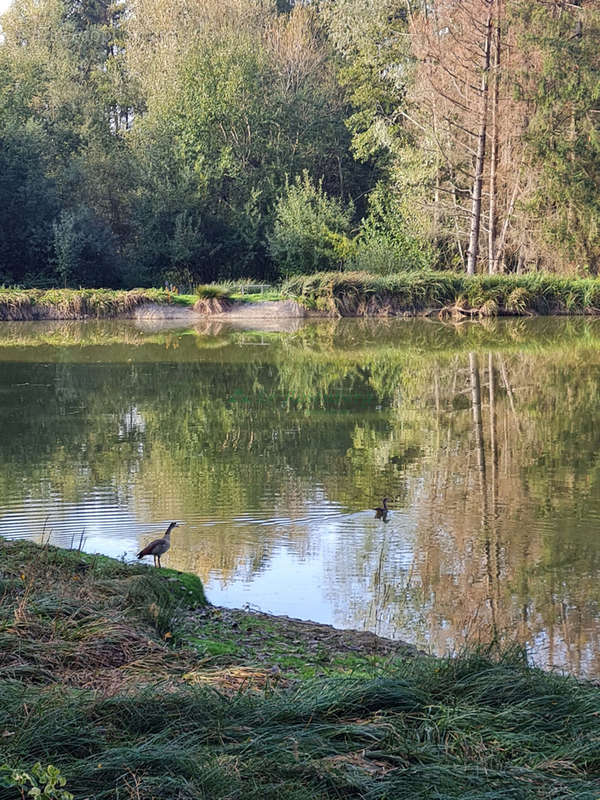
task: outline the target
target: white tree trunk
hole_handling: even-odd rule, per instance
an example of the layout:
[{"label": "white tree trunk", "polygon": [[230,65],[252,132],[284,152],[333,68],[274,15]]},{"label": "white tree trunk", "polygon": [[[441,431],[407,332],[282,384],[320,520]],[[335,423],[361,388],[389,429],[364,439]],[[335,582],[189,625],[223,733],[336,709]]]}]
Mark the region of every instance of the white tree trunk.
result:
[{"label": "white tree trunk", "polygon": [[484,46],[484,63],[481,84],[481,108],[477,151],[475,167],[475,176],[473,182],[470,235],[467,262],[467,273],[471,275],[475,274],[479,248],[479,237],[481,220],[482,190],[486,145],[488,105],[489,88],[488,84],[490,64],[492,22],[491,13],[487,16]]}]

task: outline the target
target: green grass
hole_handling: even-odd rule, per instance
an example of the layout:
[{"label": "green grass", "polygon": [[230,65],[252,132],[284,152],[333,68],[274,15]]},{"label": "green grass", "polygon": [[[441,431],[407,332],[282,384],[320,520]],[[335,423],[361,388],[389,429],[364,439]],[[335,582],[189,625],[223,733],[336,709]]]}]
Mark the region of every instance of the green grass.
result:
[{"label": "green grass", "polygon": [[338,272],[293,277],[283,284],[282,293],[297,300],[308,308],[341,316],[433,312],[448,316],[474,316],[485,317],[501,315],[554,314],[600,314],[600,279],[568,279],[540,273],[519,276],[509,275],[487,276],[481,275],[470,277],[463,274],[436,272],[409,272],[380,276],[362,272]]},{"label": "green grass", "polygon": [[[193,306],[197,299],[197,295],[193,294],[169,294],[167,298],[168,302],[173,304],[182,306],[189,307]],[[159,302],[165,302],[163,300]]]},{"label": "green grass", "polygon": [[271,288],[261,292],[254,292],[242,291],[242,286],[246,283],[249,287],[253,287],[253,282],[233,282],[226,281],[222,282],[203,285],[195,287],[195,293],[196,297],[205,300],[216,299],[250,303],[279,301],[283,298],[281,291],[277,288]]},{"label": "green grass", "polygon": [[62,289],[38,290],[0,289],[0,320],[71,319],[126,316],[145,303],[173,304],[191,307],[199,300],[206,302],[209,312],[215,303],[222,305],[232,301],[252,303],[294,298],[309,309],[335,316],[361,316],[425,312],[458,317],[486,317],[502,315],[559,314],[600,314],[600,279],[563,278],[537,272],[524,275],[474,276],[444,272],[408,272],[381,276],[363,272],[339,272],[297,276],[287,280],[281,288],[271,288],[262,293],[242,294],[239,285],[227,282],[198,286],[192,295],[176,295],[161,289],[137,289],[129,291],[98,289]]},{"label": "green grass", "polygon": [[235,292],[231,294],[233,300],[252,303],[265,302],[276,302],[285,299],[282,293],[279,289],[273,289],[262,292],[248,294],[248,293]]},{"label": "green grass", "polygon": [[[65,788],[80,800],[156,799],[309,800],[360,798],[367,800],[543,800],[556,799],[598,800],[600,781],[600,688],[588,683],[530,668],[519,650],[507,653],[475,652],[451,659],[396,655],[378,659],[337,645],[331,650],[309,630],[302,636],[300,624],[260,615],[206,608],[200,595],[188,595],[186,575],[22,542],[0,542],[0,762],[30,771],[36,762],[57,767],[68,782]],[[302,663],[317,667],[320,659],[329,660],[330,670],[312,678],[302,674]],[[20,794],[0,784],[0,800],[16,800]],[[276,661],[284,662],[281,674],[269,669]]]}]

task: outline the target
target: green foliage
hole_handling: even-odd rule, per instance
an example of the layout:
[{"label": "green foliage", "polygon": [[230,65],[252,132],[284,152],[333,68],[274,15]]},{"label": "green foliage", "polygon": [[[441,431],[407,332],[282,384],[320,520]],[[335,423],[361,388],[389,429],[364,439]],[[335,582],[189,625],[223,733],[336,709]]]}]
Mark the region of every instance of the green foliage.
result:
[{"label": "green foliage", "polygon": [[282,275],[288,276],[313,271],[326,271],[342,265],[351,255],[353,247],[349,235],[353,211],[352,205],[345,207],[338,199],[329,197],[324,190],[322,178],[316,185],[306,171],[288,185],[277,206],[274,227],[269,239],[270,253]]},{"label": "green foliage", "polygon": [[362,224],[360,232],[357,238],[356,251],[348,264],[349,268],[376,274],[386,274],[417,269],[428,269],[434,266],[435,254],[431,244],[424,236],[420,241],[411,232],[405,210],[381,182],[369,198],[369,214]]},{"label": "green foliage", "polygon": [[73,800],[73,795],[63,788],[66,784],[66,780],[62,775],[59,769],[51,765],[43,768],[40,762],[36,762],[29,772],[11,768],[7,765],[0,766],[0,787],[9,789],[16,788],[20,790],[22,797],[30,797],[39,800]]},{"label": "green foliage", "polygon": [[[520,47],[533,54],[539,67],[533,76],[529,68],[518,72],[514,79],[514,92],[533,109],[525,134],[528,155],[531,161],[530,170],[539,176],[534,190],[523,203],[534,220],[535,245],[554,261],[558,258],[568,265],[575,266],[579,272],[597,274],[600,270],[600,201],[598,191],[600,179],[600,120],[597,111],[600,98],[600,55],[596,44],[600,29],[600,9],[588,3],[583,24],[574,5],[571,13],[557,13],[551,4],[537,4],[516,0],[510,6],[512,23],[520,26]],[[578,19],[583,28],[577,33]]]},{"label": "green foliage", "polygon": [[[2,18],[0,61],[0,281],[22,285],[151,286],[170,280],[192,284],[254,275],[262,280],[312,270],[352,268],[379,274],[432,267],[459,268],[463,260],[472,146],[458,157],[442,129],[445,121],[426,118],[431,101],[418,77],[420,53],[414,37],[424,5],[395,0],[328,0],[314,4],[273,0],[242,6],[235,0],[222,8],[215,0],[187,7],[150,0],[143,10],[114,3],[73,4],[65,0],[15,0]],[[598,184],[600,164],[598,36],[600,13],[591,3],[569,5],[558,15],[555,4],[510,0],[503,7],[506,43],[511,53],[511,72],[502,75],[501,100],[515,100],[503,117],[528,120],[501,151],[498,208],[509,208],[511,186],[519,188],[507,238],[506,267],[512,270],[523,253],[526,263],[557,271],[596,274],[600,268]],[[286,177],[305,174],[322,179],[293,210],[294,198]],[[350,208],[366,220],[357,240],[351,238]],[[457,131],[475,129],[474,121],[456,119]],[[169,29],[148,30],[161,19],[169,19]],[[582,33],[573,29],[579,15],[585,20]],[[302,241],[300,225],[313,226]]]},{"label": "green foliage", "polygon": [[410,74],[407,68],[410,61],[406,14],[406,4],[400,0],[338,0],[324,3],[322,13],[332,44],[341,57],[339,68],[340,80],[352,109],[346,123],[352,134],[352,148],[358,160],[367,161],[374,157],[380,169],[387,170],[393,163],[392,149],[394,140],[402,134],[401,118],[397,113],[402,104]]},{"label": "green foliage", "polygon": [[205,285],[200,285],[194,288],[194,292],[200,299],[225,298],[230,297],[231,293],[227,286],[216,284],[209,284]]},{"label": "green foliage", "polygon": [[0,281],[12,283],[50,274],[49,264],[51,253],[52,227],[54,218],[59,208],[56,183],[51,173],[48,155],[48,138],[40,123],[29,119],[23,124],[12,122],[3,125],[0,114],[0,209]]},{"label": "green foliage", "polygon": [[110,229],[87,208],[84,206],[70,210],[63,210],[53,226],[54,236],[54,247],[56,270],[63,285],[108,286],[118,284],[118,274],[116,244]]}]

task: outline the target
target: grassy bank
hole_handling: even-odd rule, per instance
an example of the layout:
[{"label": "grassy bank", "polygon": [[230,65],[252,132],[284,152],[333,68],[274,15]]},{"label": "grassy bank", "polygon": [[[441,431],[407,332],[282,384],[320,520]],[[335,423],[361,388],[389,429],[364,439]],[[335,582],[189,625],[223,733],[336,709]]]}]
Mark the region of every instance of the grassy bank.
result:
[{"label": "grassy bank", "polygon": [[20,320],[57,319],[67,320],[91,317],[99,318],[131,315],[140,306],[149,303],[191,305],[195,301],[195,297],[176,295],[161,289],[139,289],[128,291],[122,291],[103,289],[53,289],[49,290],[33,289],[0,289],[0,320]]},{"label": "grassy bank", "polygon": [[[493,660],[480,654],[445,660],[414,656],[384,643],[316,634],[316,628],[260,615],[206,608],[200,583],[193,577],[21,542],[0,542],[0,762],[30,771],[36,762],[56,765],[66,780],[66,788],[77,798],[190,798],[246,798],[308,800],[331,798],[473,798],[573,798],[597,800],[600,777],[600,688],[528,668],[518,654]],[[20,790],[0,780],[0,800],[20,798]]]},{"label": "grassy bank", "polygon": [[107,318],[132,316],[136,309],[149,303],[163,305],[188,307],[205,314],[219,313],[230,308],[235,303],[250,304],[260,302],[278,300],[281,296],[279,290],[252,293],[240,291],[239,287],[226,284],[212,284],[197,287],[194,294],[178,294],[161,289],[137,289],[126,291],[103,289],[12,289],[0,288],[0,321],[67,320],[75,320],[87,318]]},{"label": "grassy bank", "polygon": [[540,273],[523,275],[478,276],[441,272],[411,272],[380,276],[364,272],[334,272],[298,276],[287,280],[281,288],[274,287],[262,292],[240,291],[238,286],[217,283],[196,287],[195,295],[176,295],[161,289],[139,289],[128,291],[97,289],[66,289],[36,290],[0,289],[0,320],[72,319],[129,316],[141,305],[153,303],[194,307],[197,312],[209,315],[229,310],[235,304],[249,304],[287,299],[296,300],[307,309],[333,316],[377,316],[424,313],[445,318],[468,318],[504,315],[600,314],[600,279],[562,278]]},{"label": "grassy bank", "polygon": [[362,272],[337,272],[294,277],[288,280],[281,289],[284,295],[295,299],[309,309],[341,316],[386,315],[427,312],[449,317],[487,317],[500,315],[555,314],[600,314],[600,279],[567,279],[539,273],[520,276],[507,275],[470,277],[463,274],[436,272],[414,272],[380,276]]}]

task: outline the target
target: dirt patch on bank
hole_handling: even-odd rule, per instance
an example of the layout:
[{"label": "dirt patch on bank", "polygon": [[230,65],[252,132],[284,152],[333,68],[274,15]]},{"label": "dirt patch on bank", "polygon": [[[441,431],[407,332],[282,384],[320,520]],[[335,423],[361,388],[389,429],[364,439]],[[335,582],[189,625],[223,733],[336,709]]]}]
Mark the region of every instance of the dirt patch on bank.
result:
[{"label": "dirt patch on bank", "polygon": [[170,305],[154,303],[147,303],[136,308],[132,314],[122,316],[130,316],[135,319],[156,319],[160,320],[167,319],[193,319],[195,316],[191,308],[180,305]]},{"label": "dirt patch on bank", "polygon": [[[306,316],[306,311],[301,305],[294,301],[287,301],[234,302],[230,307],[223,310],[223,312],[214,311],[204,313],[211,313],[225,319],[237,319],[250,320],[288,318],[302,318]],[[194,308],[195,311],[199,304],[197,303]]]},{"label": "dirt patch on bank", "polygon": [[393,640],[381,637],[369,631],[337,629],[330,625],[283,616],[277,616],[259,612],[219,609],[224,616],[231,615],[234,620],[240,616],[269,624],[281,639],[295,645],[301,640],[312,652],[324,647],[338,653],[350,653],[363,656],[376,655],[384,656],[399,655],[417,655],[417,648],[401,640]]}]

